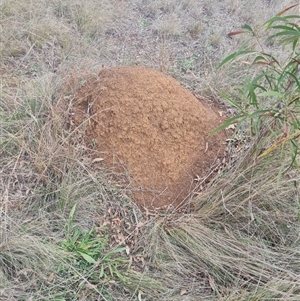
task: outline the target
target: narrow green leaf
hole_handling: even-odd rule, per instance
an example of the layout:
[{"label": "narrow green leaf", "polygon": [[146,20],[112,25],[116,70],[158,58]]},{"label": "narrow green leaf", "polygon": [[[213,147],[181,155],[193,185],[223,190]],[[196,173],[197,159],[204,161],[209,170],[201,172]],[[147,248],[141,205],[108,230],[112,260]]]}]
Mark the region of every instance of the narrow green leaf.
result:
[{"label": "narrow green leaf", "polygon": [[219,64],[218,68],[219,68],[228,62],[235,59],[240,56],[251,53],[255,52],[254,51],[246,50],[240,50],[236,52],[235,52],[228,56]]},{"label": "narrow green leaf", "polygon": [[101,279],[104,275],[104,265],[101,265],[101,267],[99,276]]},{"label": "narrow green leaf", "polygon": [[268,91],[260,93],[259,92],[258,96],[266,97],[268,96],[272,96],[282,98],[284,97],[284,94],[274,91]]},{"label": "narrow green leaf", "polygon": [[69,219],[72,220],[73,220],[74,215],[77,205],[76,203],[72,208],[69,215]]},{"label": "narrow green leaf", "polygon": [[273,23],[279,21],[283,21],[283,23],[286,19],[284,17],[276,16],[274,17],[273,17],[265,22],[264,24],[267,25],[267,29],[270,29],[271,28]]},{"label": "narrow green leaf", "polygon": [[298,14],[296,15],[288,15],[284,17],[284,18],[288,20],[289,19],[300,19],[300,15]]},{"label": "narrow green leaf", "polygon": [[91,256],[85,253],[78,251],[79,254],[83,257],[86,262],[93,264],[97,263],[96,262]]},{"label": "narrow green leaf", "polygon": [[[269,89],[272,89],[270,90],[274,89],[273,85],[273,81],[271,77],[266,74],[265,73],[265,77],[269,85]],[[267,91],[267,89],[264,90]]]},{"label": "narrow green leaf", "polygon": [[280,41],[281,44],[285,45],[291,43],[292,43],[292,49],[294,53],[295,49],[295,48],[299,40],[300,36],[300,35],[299,33],[299,37],[291,36],[285,38]]},{"label": "narrow green leaf", "polygon": [[225,94],[221,92],[219,93],[220,95],[221,96],[226,99],[226,101],[230,103],[230,104],[236,108],[241,111],[243,111],[242,107],[228,96]]},{"label": "narrow green leaf", "polygon": [[256,106],[254,107],[258,108],[258,104],[256,95],[255,91],[255,87],[252,83],[252,82],[247,81],[247,87],[249,92],[248,96],[251,100],[250,104]]},{"label": "narrow green leaf", "polygon": [[222,124],[209,133],[208,137],[213,135],[219,131],[224,129],[233,124],[235,124],[238,119],[240,119],[239,123],[245,119],[246,115],[244,113],[242,114],[241,114],[234,116],[230,118]]},{"label": "narrow green leaf", "polygon": [[277,29],[288,30],[294,30],[295,32],[295,30],[292,26],[282,25],[276,25],[272,26],[273,29]]},{"label": "narrow green leaf", "polygon": [[279,67],[280,65],[280,64],[276,58],[272,55],[268,53],[261,53],[263,56],[268,57],[270,58],[272,63],[276,63]]},{"label": "narrow green leaf", "polygon": [[254,35],[255,34],[253,29],[247,24],[246,24],[242,26],[242,28],[248,30],[249,31]]},{"label": "narrow green leaf", "polygon": [[258,110],[247,115],[248,118],[252,118],[256,116],[262,117],[264,114],[269,113],[274,113],[274,111],[272,110],[267,109],[263,110]]},{"label": "narrow green leaf", "polygon": [[300,32],[295,30],[289,30],[285,31],[279,32],[269,37],[268,39],[272,39],[278,37],[284,36],[295,37],[300,37]]},{"label": "narrow green leaf", "polygon": [[295,71],[291,72],[287,72],[287,73],[292,79],[293,80],[289,79],[292,81],[293,81],[293,85],[296,85],[299,90],[300,90],[300,84],[299,79],[296,73],[296,76],[295,73],[297,72],[297,68]]},{"label": "narrow green leaf", "polygon": [[296,140],[291,140],[292,145],[296,148],[295,149],[292,153],[292,160],[291,165],[296,166],[294,167],[299,168],[299,165],[297,161],[297,158],[299,154],[299,148],[295,141]]},{"label": "narrow green leaf", "polygon": [[[268,90],[264,87],[264,83],[263,85],[261,84],[263,81],[263,84],[266,78],[267,80],[268,72],[266,71],[262,71],[259,75],[252,79],[252,81],[250,82],[252,85],[254,90],[259,89],[263,91],[264,91]],[[246,84],[249,85],[249,81],[246,81]]]},{"label": "narrow green leaf", "polygon": [[256,90],[257,88],[263,91],[267,91],[267,89],[261,85],[255,84],[252,85],[255,87]]},{"label": "narrow green leaf", "polygon": [[299,15],[291,15],[283,17],[279,16],[276,16],[271,18],[264,23],[264,25],[267,25],[267,30],[271,28],[272,28],[272,24],[275,22],[279,21],[280,22],[287,22],[288,19],[299,19],[300,17]]},{"label": "narrow green leaf", "polygon": [[264,56],[260,55],[254,58],[256,59],[253,60],[253,64],[257,62],[258,61],[264,61],[268,62],[268,61]]},{"label": "narrow green leaf", "polygon": [[72,208],[69,215],[68,224],[68,233],[72,232],[71,231],[72,223],[74,215],[77,205],[77,202]]},{"label": "narrow green leaf", "polygon": [[[294,52],[296,47],[296,46],[299,40],[300,39],[294,39],[292,43],[292,48]],[[282,43],[286,43],[289,41],[285,41]]]},{"label": "narrow green leaf", "polygon": [[120,247],[115,249],[114,249],[108,253],[113,254],[114,254],[122,252],[126,250],[126,247]]}]

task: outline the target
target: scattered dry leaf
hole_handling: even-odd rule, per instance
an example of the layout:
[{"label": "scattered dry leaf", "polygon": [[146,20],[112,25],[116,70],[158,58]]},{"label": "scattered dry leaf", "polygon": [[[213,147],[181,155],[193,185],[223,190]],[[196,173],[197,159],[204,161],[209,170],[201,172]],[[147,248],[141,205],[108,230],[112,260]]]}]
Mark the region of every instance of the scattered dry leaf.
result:
[{"label": "scattered dry leaf", "polygon": [[96,163],[104,161],[104,159],[102,158],[96,158],[92,160],[92,163]]},{"label": "scattered dry leaf", "polygon": [[51,273],[48,278],[48,280],[47,278],[48,282],[52,282],[54,279],[54,273]]}]

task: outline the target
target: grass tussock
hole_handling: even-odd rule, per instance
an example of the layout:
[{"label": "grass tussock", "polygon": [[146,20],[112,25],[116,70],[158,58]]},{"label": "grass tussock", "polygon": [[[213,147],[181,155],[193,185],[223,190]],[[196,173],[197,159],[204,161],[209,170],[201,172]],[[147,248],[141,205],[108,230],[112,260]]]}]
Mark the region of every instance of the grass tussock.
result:
[{"label": "grass tussock", "polygon": [[158,0],[147,3],[141,0],[127,1],[27,1],[3,0],[0,5],[0,13],[2,30],[0,40],[0,171],[0,300],[15,300],[217,300],[298,300],[300,283],[299,224],[299,170],[288,169],[284,148],[261,160],[255,160],[252,146],[244,152],[233,166],[219,175],[202,194],[192,199],[186,211],[153,216],[141,213],[121,187],[113,183],[114,176],[92,158],[102,158],[92,147],[84,144],[82,135],[84,128],[72,126],[69,122],[72,111],[72,96],[90,74],[103,66],[126,65],[142,65],[159,69],[174,76],[196,93],[214,96],[218,90],[234,91],[234,84],[246,77],[249,71],[237,64],[230,72],[225,68],[216,72],[215,68],[223,57],[233,51],[241,38],[229,38],[225,35],[247,22],[255,28],[264,20],[293,2],[287,1],[225,1],[218,3],[211,1],[168,1]]},{"label": "grass tussock", "polygon": [[[206,279],[206,290],[207,297],[220,300],[269,300],[273,298],[280,300],[296,300],[299,293],[299,279],[298,275],[300,266],[299,239],[299,189],[295,186],[299,181],[299,174],[293,171],[280,178],[276,178],[282,167],[281,162],[274,156],[266,167],[263,162],[249,162],[250,157],[241,159],[241,164],[224,176],[219,177],[202,195],[194,199],[195,210],[188,214],[169,219],[161,220],[161,225],[146,239],[152,239],[151,248],[153,264],[162,270],[179,275],[182,280],[177,282],[177,292],[186,290],[196,299],[195,291],[190,288],[192,282],[198,287],[205,287],[202,279]],[[239,287],[238,292],[231,293],[234,287]]]}]

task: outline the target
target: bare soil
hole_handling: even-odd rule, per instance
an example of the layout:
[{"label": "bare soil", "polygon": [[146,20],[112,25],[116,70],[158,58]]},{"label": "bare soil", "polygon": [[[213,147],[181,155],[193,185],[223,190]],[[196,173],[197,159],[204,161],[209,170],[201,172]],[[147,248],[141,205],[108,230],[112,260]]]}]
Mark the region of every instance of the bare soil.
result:
[{"label": "bare soil", "polygon": [[98,150],[102,152],[105,166],[118,171],[126,169],[129,175],[128,187],[130,192],[140,207],[151,209],[164,208],[171,205],[175,207],[187,200],[196,185],[195,178],[203,176],[217,157],[223,155],[225,139],[224,132],[208,139],[208,134],[222,122],[221,114],[216,113],[206,105],[198,100],[194,95],[184,88],[174,79],[157,71],[142,67],[117,67],[101,70],[97,78],[90,79],[77,93],[74,109],[74,119],[77,125],[86,122],[86,138],[89,143],[94,142]]}]

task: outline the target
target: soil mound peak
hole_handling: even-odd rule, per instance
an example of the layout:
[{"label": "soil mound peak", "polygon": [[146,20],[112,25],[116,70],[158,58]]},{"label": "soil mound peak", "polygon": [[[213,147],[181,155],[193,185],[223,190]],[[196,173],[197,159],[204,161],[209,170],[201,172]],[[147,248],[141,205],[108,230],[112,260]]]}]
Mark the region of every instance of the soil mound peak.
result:
[{"label": "soil mound peak", "polygon": [[101,70],[97,78],[91,79],[77,92],[74,111],[76,124],[86,121],[86,136],[88,141],[94,141],[98,149],[103,152],[104,164],[109,168],[120,170],[120,166],[125,166],[130,176],[129,191],[140,206],[150,209],[160,208],[171,205],[177,206],[183,202],[195,186],[195,177],[204,175],[218,154],[222,154],[225,138],[223,132],[208,139],[208,133],[222,122],[220,116],[200,101],[191,93],[184,88],[174,79],[157,71],[142,67],[116,67],[114,68]]}]

